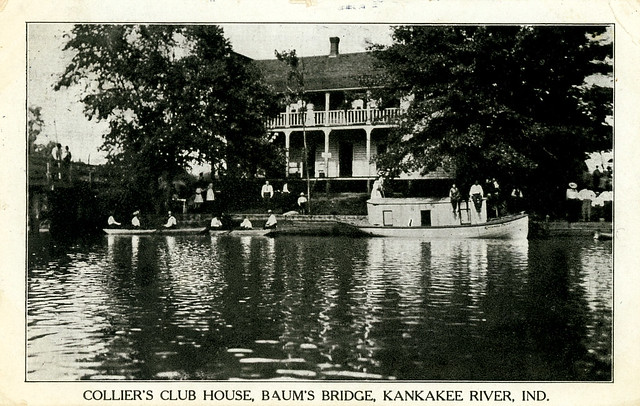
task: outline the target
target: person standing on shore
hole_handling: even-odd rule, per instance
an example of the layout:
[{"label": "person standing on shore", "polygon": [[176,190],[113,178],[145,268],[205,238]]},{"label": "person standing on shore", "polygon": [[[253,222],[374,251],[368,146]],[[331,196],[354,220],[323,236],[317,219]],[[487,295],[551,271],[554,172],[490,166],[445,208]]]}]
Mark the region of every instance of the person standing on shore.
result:
[{"label": "person standing on shore", "polygon": [[269,181],[265,181],[265,184],[262,186],[261,191],[261,195],[263,202],[265,205],[265,207],[269,208],[270,206],[270,202],[273,197],[274,193],[273,186],[269,184]]},{"label": "person standing on shore", "polygon": [[591,209],[592,205],[592,201],[596,198],[595,192],[585,187],[578,192],[578,197],[581,202],[581,207],[582,221],[589,222],[591,221],[592,212]]},{"label": "person standing on shore", "polygon": [[307,214],[308,212],[308,201],[304,193],[305,192],[301,192],[299,197],[297,201],[297,204],[299,208],[301,214]]},{"label": "person standing on shore", "polygon": [[568,222],[575,222],[578,218],[581,205],[577,189],[577,184],[571,181],[568,185],[565,196],[566,200],[566,218]]}]

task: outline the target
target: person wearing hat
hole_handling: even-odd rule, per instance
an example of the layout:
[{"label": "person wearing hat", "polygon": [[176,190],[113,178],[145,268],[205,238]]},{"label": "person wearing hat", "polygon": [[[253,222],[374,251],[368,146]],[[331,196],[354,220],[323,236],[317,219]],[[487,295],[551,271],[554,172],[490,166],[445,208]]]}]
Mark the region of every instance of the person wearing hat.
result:
[{"label": "person wearing hat", "polygon": [[175,217],[173,216],[171,211],[168,211],[168,216],[169,216],[166,223],[163,226],[166,228],[176,228],[177,224],[177,221]]},{"label": "person wearing hat", "polygon": [[308,210],[308,200],[304,193],[305,192],[301,192],[299,197],[297,201],[297,205],[299,206],[301,215],[302,214],[307,214]]},{"label": "person wearing hat", "polygon": [[574,182],[570,182],[566,191],[566,217],[568,222],[575,222],[579,217],[580,212],[582,203],[579,198],[579,194],[577,190],[577,184]]},{"label": "person wearing hat", "polygon": [[265,224],[264,229],[275,229],[277,226],[277,221],[276,217],[272,212],[272,210],[268,210],[269,217],[268,218]]},{"label": "person wearing hat", "polygon": [[138,217],[141,211],[137,210],[133,212],[133,217],[131,220],[131,225],[135,228],[140,228],[141,226],[140,221]]}]

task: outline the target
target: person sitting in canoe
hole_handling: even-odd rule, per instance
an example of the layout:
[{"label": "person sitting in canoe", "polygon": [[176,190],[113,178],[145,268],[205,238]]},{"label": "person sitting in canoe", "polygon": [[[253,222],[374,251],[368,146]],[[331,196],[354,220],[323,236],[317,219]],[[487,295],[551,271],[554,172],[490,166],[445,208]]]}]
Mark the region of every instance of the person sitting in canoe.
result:
[{"label": "person sitting in canoe", "polygon": [[241,224],[240,223],[240,228],[245,230],[252,229],[252,224],[248,218],[248,217],[245,216]]},{"label": "person sitting in canoe", "polygon": [[108,228],[119,228],[121,225],[121,223],[120,223],[115,220],[113,212],[112,212],[109,217],[107,221]]},{"label": "person sitting in canoe", "polygon": [[141,227],[139,218],[138,217],[141,211],[137,210],[133,212],[133,217],[131,220],[131,224],[133,228],[139,228]]},{"label": "person sitting in canoe", "polygon": [[269,216],[264,226],[264,229],[275,229],[277,226],[277,221],[276,217],[272,212],[271,210],[268,210]]},{"label": "person sitting in canoe", "polygon": [[219,217],[214,216],[211,220],[210,225],[210,229],[221,229],[222,227],[222,222],[217,218]]},{"label": "person sitting in canoe", "polygon": [[477,212],[480,212],[482,207],[482,200],[484,196],[484,192],[482,187],[479,183],[477,179],[474,184],[470,187],[469,195],[473,202]]},{"label": "person sitting in canoe", "polygon": [[165,228],[176,228],[177,224],[177,221],[175,217],[173,216],[171,211],[168,211],[168,216],[169,216],[166,223],[162,226]]}]

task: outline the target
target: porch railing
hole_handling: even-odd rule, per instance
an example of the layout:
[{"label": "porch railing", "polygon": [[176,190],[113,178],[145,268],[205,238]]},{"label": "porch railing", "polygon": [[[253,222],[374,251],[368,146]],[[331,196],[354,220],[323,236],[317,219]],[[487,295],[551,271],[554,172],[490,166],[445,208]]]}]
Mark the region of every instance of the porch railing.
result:
[{"label": "porch railing", "polygon": [[269,121],[269,128],[279,128],[302,127],[303,123],[307,127],[338,126],[360,125],[371,124],[391,124],[400,116],[405,112],[400,108],[387,108],[385,109],[357,109],[343,110],[313,111],[312,116],[306,112],[288,112],[280,113],[279,116]]}]

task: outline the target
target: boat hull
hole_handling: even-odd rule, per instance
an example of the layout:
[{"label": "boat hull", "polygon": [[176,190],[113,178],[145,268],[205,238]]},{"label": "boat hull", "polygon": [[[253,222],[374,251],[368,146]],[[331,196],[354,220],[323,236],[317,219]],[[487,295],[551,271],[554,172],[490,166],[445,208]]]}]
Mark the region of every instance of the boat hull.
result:
[{"label": "boat hull", "polygon": [[143,235],[152,234],[156,232],[156,229],[103,229],[104,232],[109,235]]},{"label": "boat hull", "polygon": [[482,224],[432,227],[404,227],[384,226],[352,225],[362,232],[370,236],[414,238],[423,239],[470,239],[474,238],[493,239],[526,239],[528,235],[528,217],[525,213],[520,215],[511,216],[500,219],[492,220]]},{"label": "boat hull", "polygon": [[200,227],[198,228],[176,228],[172,229],[168,228],[164,229],[103,229],[104,232],[109,235],[148,235],[153,234],[172,235],[181,234],[179,235],[188,234],[200,234],[206,231],[206,227]]},{"label": "boat hull", "polygon": [[274,231],[273,229],[234,229],[232,230],[209,230],[210,235],[236,235],[243,236],[241,235],[259,236],[263,236],[268,234]]}]

